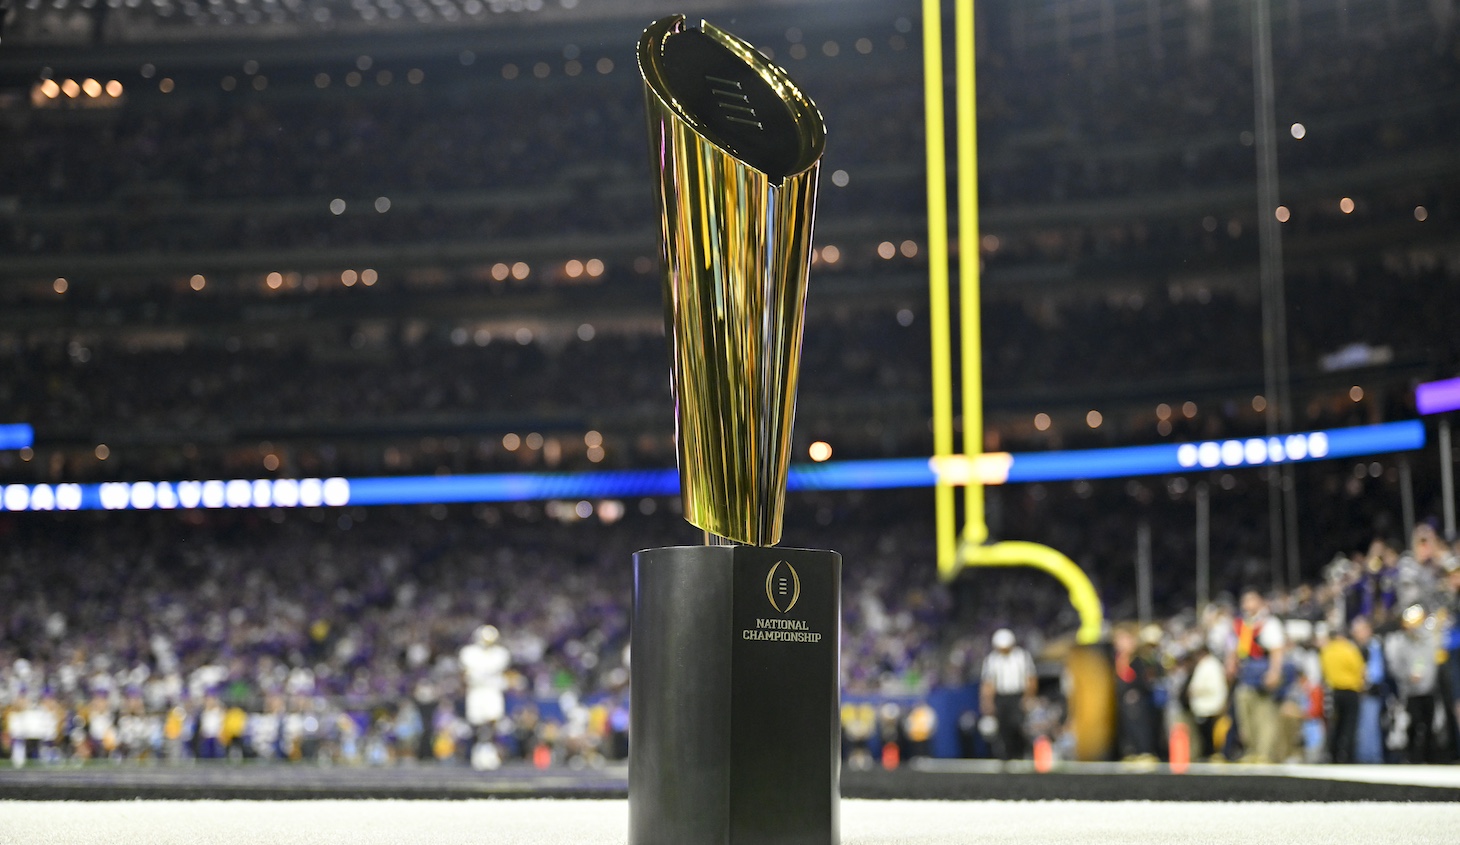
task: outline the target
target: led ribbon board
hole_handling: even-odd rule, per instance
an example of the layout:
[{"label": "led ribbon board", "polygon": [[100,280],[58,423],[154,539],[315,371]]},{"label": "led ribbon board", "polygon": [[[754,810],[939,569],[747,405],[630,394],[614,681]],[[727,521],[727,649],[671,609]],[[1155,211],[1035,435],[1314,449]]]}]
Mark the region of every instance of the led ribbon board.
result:
[{"label": "led ribbon board", "polygon": [[1169,474],[1210,469],[1237,468],[1372,455],[1419,449],[1425,445],[1424,423],[1413,420],[1400,422],[1292,434],[1281,437],[1229,439],[1189,443],[1101,449],[981,456],[971,467],[961,466],[956,458],[946,465],[955,483],[999,484]]},{"label": "led ribbon board", "polygon": [[16,423],[14,424],[0,424],[0,450],[20,449],[32,446],[34,442],[34,432],[31,425],[24,423]]},{"label": "led ribbon board", "polygon": [[[675,469],[563,473],[524,473],[356,478],[254,479],[44,484],[12,484],[0,487],[0,511],[146,510],[393,505],[666,496],[679,494],[679,477]],[[912,458],[845,461],[792,466],[788,480],[788,490],[834,490],[932,487],[942,471],[956,484],[998,484],[1155,475],[1357,457],[1414,450],[1426,445],[1423,422],[1408,421],[1294,434],[1283,437],[1216,440],[1193,443],[1035,453],[990,453],[973,460]]]},{"label": "led ribbon board", "polygon": [[1427,415],[1460,410],[1460,377],[1419,384],[1415,392],[1416,405],[1420,414]]}]

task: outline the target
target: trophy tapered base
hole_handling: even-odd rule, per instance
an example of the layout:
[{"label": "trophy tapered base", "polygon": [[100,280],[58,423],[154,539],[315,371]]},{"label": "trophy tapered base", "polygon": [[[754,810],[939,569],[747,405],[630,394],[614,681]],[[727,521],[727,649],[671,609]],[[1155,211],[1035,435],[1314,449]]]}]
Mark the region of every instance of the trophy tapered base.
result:
[{"label": "trophy tapered base", "polygon": [[729,546],[655,548],[635,554],[632,629],[629,800],[629,845],[832,845],[839,842],[839,693],[840,555],[831,551]]}]

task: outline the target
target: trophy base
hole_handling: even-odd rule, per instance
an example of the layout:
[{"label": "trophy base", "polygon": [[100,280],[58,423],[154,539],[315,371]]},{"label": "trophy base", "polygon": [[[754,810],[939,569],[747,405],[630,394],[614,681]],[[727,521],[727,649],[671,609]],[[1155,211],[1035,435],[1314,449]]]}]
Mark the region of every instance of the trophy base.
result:
[{"label": "trophy base", "polygon": [[839,842],[840,719],[839,714],[840,554],[831,551],[729,546],[654,548],[635,554],[632,623],[629,800],[629,845],[834,845]]}]

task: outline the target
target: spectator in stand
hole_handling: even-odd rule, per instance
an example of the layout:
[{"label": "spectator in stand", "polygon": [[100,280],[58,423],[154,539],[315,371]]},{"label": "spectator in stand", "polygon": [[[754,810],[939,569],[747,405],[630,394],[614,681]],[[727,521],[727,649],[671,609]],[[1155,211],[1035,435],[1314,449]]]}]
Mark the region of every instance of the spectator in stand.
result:
[{"label": "spectator in stand", "polygon": [[1329,692],[1332,703],[1332,710],[1328,727],[1328,753],[1331,762],[1344,764],[1356,762],[1356,744],[1362,695],[1366,685],[1364,656],[1357,645],[1339,628],[1329,633],[1327,640],[1320,645],[1320,657],[1323,681]]},{"label": "spectator in stand", "polygon": [[1244,762],[1281,762],[1283,749],[1279,704],[1282,699],[1285,638],[1282,622],[1271,615],[1267,600],[1260,591],[1249,587],[1242,595],[1240,616],[1235,620],[1228,648],[1228,675],[1234,682],[1237,727],[1241,737]]},{"label": "spectator in stand", "polygon": [[1372,623],[1381,623],[1389,618],[1389,612],[1395,601],[1396,574],[1399,555],[1395,550],[1395,545],[1382,538],[1374,538],[1353,586],[1352,616],[1366,616]]},{"label": "spectator in stand", "polygon": [[937,727],[937,714],[927,702],[920,702],[911,708],[903,721],[903,736],[905,747],[903,758],[909,760],[919,757],[932,757],[932,739]]},{"label": "spectator in stand", "polygon": [[1196,759],[1211,759],[1217,755],[1216,730],[1218,720],[1227,711],[1229,688],[1228,681],[1222,662],[1204,645],[1198,648],[1188,681],[1183,689],[1185,705],[1195,724],[1195,732],[1198,743]]},{"label": "spectator in stand", "polygon": [[226,712],[216,694],[210,691],[205,698],[202,710],[198,717],[197,728],[198,745],[197,756],[202,759],[222,759],[225,755],[225,743],[223,735]]},{"label": "spectator in stand", "polygon": [[1386,695],[1387,666],[1382,643],[1374,633],[1372,625],[1367,617],[1359,616],[1352,621],[1350,628],[1353,642],[1363,655],[1365,663],[1364,685],[1361,697],[1356,735],[1355,762],[1369,764],[1384,763],[1384,744],[1381,721]]},{"label": "spectator in stand", "polygon": [[1399,607],[1407,609],[1415,605],[1420,605],[1428,611],[1436,609],[1442,604],[1441,583],[1453,559],[1446,545],[1439,538],[1433,526],[1421,522],[1413,530],[1410,549],[1400,556],[1396,564],[1396,602]]},{"label": "spectator in stand", "polygon": [[1390,634],[1385,643],[1385,651],[1408,721],[1406,756],[1409,763],[1434,762],[1438,749],[1438,742],[1434,730],[1438,672],[1437,655],[1440,645],[1434,617],[1427,614],[1423,606],[1415,604],[1405,609],[1401,617],[1402,629]]},{"label": "spectator in stand", "polygon": [[139,690],[128,690],[118,722],[117,728],[119,745],[118,752],[123,759],[147,759],[156,755],[160,741],[161,726],[160,719],[146,711],[146,705]]},{"label": "spectator in stand", "polygon": [[1299,759],[1308,762],[1320,762],[1326,754],[1326,725],[1324,721],[1324,692],[1319,651],[1315,639],[1320,632],[1326,639],[1326,630],[1303,618],[1288,618],[1284,626],[1288,645],[1284,653],[1285,661],[1283,678],[1285,694],[1280,702],[1280,729],[1283,742],[1278,760],[1284,762]]},{"label": "spectator in stand", "polygon": [[1460,555],[1452,554],[1446,562],[1447,570],[1444,583],[1445,611],[1446,623],[1444,645],[1446,656],[1442,689],[1445,693],[1452,745],[1451,753],[1456,760],[1460,760]]},{"label": "spectator in stand", "polygon": [[998,752],[1001,759],[1005,761],[1025,758],[1028,742],[1024,728],[1024,716],[1027,709],[1032,705],[1038,681],[1033,661],[1028,652],[1017,646],[1015,636],[1011,630],[1003,628],[995,632],[992,639],[993,650],[985,660],[981,674],[980,699],[983,714],[993,714],[997,722]]},{"label": "spectator in stand", "polygon": [[90,702],[86,709],[85,716],[86,737],[83,741],[87,756],[93,759],[103,759],[109,756],[118,744],[116,731],[115,716],[110,697],[104,688],[99,688],[94,691]]},{"label": "spectator in stand", "polygon": [[1117,625],[1112,634],[1117,701],[1119,754],[1124,760],[1153,762],[1158,759],[1157,730],[1157,712],[1152,696],[1158,673],[1156,665],[1144,654],[1136,630],[1129,624]]},{"label": "spectator in stand", "polygon": [[30,759],[44,759],[48,752],[48,746],[55,742],[61,729],[57,714],[53,708],[46,707],[46,701],[33,702],[23,690],[4,713],[0,725],[0,733],[10,744],[9,749],[12,765],[19,769]]},{"label": "spectator in stand", "polygon": [[283,756],[280,744],[285,710],[283,697],[275,693],[266,696],[264,709],[260,712],[250,715],[247,722],[248,726],[249,741],[246,751],[247,756],[255,757],[265,760],[272,760]]},{"label": "spectator in stand", "polygon": [[859,703],[846,702],[841,706],[842,753],[845,763],[850,769],[859,771],[873,768],[875,764],[872,752],[872,744],[877,728],[877,714],[874,705],[865,702]]}]

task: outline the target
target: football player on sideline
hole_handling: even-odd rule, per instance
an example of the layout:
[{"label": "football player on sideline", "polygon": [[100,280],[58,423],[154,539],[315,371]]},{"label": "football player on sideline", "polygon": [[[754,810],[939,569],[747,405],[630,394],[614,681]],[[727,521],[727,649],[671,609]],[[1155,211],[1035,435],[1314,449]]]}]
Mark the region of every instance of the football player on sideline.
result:
[{"label": "football player on sideline", "polygon": [[497,723],[505,714],[505,673],[511,662],[510,651],[499,643],[500,635],[497,627],[487,624],[476,628],[472,641],[461,649],[459,657],[467,689],[465,702],[466,718],[474,732],[474,744],[470,756],[471,766],[478,771],[498,768],[501,764],[501,757],[495,741]]}]

